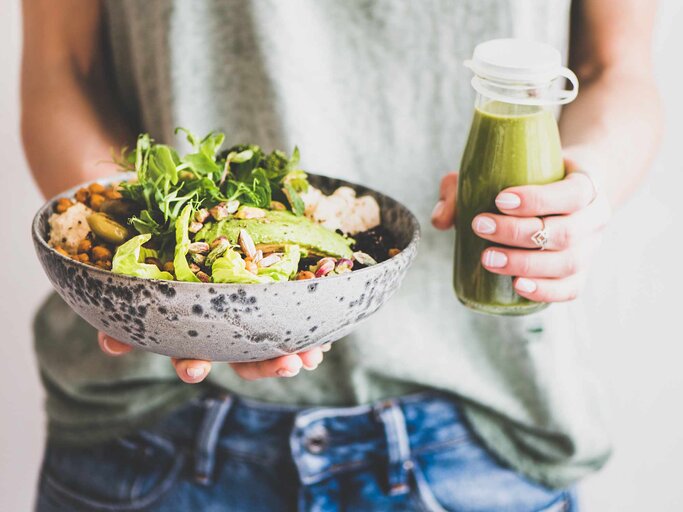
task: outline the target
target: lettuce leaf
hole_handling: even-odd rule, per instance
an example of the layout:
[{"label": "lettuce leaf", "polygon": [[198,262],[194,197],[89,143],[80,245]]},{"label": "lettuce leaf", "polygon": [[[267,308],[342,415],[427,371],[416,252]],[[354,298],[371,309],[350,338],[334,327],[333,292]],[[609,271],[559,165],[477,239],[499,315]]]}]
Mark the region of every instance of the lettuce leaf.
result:
[{"label": "lettuce leaf", "polygon": [[190,217],[193,213],[193,209],[192,205],[186,205],[180,214],[175,224],[176,234],[176,243],[174,257],[174,266],[176,279],[180,281],[201,282],[191,270],[186,259],[190,244],[189,233],[189,227]]},{"label": "lettuce leaf", "polygon": [[273,282],[273,278],[269,276],[256,275],[246,270],[246,264],[239,254],[234,249],[228,249],[224,255],[216,260],[212,267],[212,274],[213,282],[218,283],[237,283],[248,284]]},{"label": "lettuce leaf", "polygon": [[156,251],[142,247],[142,245],[150,240],[152,234],[142,234],[132,238],[119,247],[114,255],[112,263],[112,272],[115,273],[151,279],[169,280],[173,280],[173,276],[169,272],[161,271],[156,265],[143,263],[146,257],[156,257]]},{"label": "lettuce leaf", "polygon": [[[184,133],[192,147],[192,152],[181,157],[172,146],[157,143],[147,134],[139,135],[135,150],[128,153],[124,152],[114,160],[126,171],[136,170],[138,180],[121,183],[121,194],[135,205],[135,214],[127,220],[140,234],[152,234],[155,245],[165,261],[174,255],[178,218],[182,210],[190,204],[195,208],[209,208],[223,201],[237,200],[242,204],[268,209],[273,199],[290,204],[294,214],[303,216],[305,206],[299,195],[308,188],[307,174],[299,168],[299,150],[295,147],[291,157],[277,150],[267,154],[257,145],[237,145],[225,151],[220,151],[225,139],[224,133],[213,132],[201,138],[182,128],[177,128],[176,133]],[[181,261],[181,274],[193,280],[185,271]]]},{"label": "lettuce leaf", "polygon": [[301,256],[301,252],[298,245],[287,245],[282,259],[278,262],[266,268],[260,268],[258,272],[259,276],[267,276],[277,282],[290,280],[297,272],[298,268],[298,264]]}]

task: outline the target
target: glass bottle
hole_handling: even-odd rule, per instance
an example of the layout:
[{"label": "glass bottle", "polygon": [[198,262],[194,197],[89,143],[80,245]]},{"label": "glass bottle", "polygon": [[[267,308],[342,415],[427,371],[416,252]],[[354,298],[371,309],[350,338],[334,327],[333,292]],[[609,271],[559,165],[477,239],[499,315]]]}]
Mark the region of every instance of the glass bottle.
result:
[{"label": "glass bottle", "polygon": [[[472,226],[473,219],[480,213],[499,213],[494,200],[499,192],[508,187],[531,184],[546,184],[563,179],[565,174],[558,128],[554,115],[558,105],[572,101],[578,93],[578,82],[574,73],[562,66],[560,53],[551,46],[541,43],[512,39],[500,39],[482,43],[475,48],[473,58],[464,64],[476,73],[471,83],[477,93],[474,114],[460,169],[458,185],[454,285],[457,297],[468,308],[485,313],[504,315],[524,315],[544,309],[548,304],[535,302],[516,294],[513,285],[514,277],[496,274],[485,269],[481,263],[482,253],[488,247],[497,245],[475,235]],[[554,85],[561,77],[568,78],[573,87],[568,91],[558,91]]]}]

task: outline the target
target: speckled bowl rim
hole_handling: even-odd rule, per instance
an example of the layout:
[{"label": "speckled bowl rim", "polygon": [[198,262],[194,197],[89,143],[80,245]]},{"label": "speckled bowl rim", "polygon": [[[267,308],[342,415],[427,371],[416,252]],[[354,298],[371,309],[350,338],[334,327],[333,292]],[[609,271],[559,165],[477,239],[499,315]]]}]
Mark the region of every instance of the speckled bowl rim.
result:
[{"label": "speckled bowl rim", "polygon": [[[119,181],[124,181],[134,176],[133,172],[120,174],[87,181],[73,187],[47,200],[43,206],[39,208],[32,221],[32,236],[34,241],[56,254],[61,258],[76,266],[103,276],[117,276],[127,278],[134,282],[146,282],[205,287],[212,287],[216,289],[230,289],[254,286],[269,287],[283,287],[296,283],[296,281],[287,281],[264,283],[233,283],[195,282],[146,278],[121,274],[116,274],[111,271],[92,266],[73,259],[60,253],[50,246],[40,233],[40,222],[47,209],[53,209],[55,203],[61,198],[67,197],[71,199],[79,189],[94,183],[106,185]],[[410,240],[399,254],[373,266],[353,271],[352,274],[357,275],[379,268],[393,260],[409,260],[409,248],[417,246],[421,238],[421,228],[418,220],[411,210],[401,202],[388,195],[368,187],[335,177],[308,172],[309,176],[326,180],[332,180],[343,186],[347,186],[362,194],[369,194],[388,199],[401,207],[405,212],[410,220],[413,232]],[[314,278],[305,281],[309,284],[317,283],[323,279],[327,282],[348,277],[347,275],[336,275],[329,277]],[[382,219],[382,211],[379,215]]]}]

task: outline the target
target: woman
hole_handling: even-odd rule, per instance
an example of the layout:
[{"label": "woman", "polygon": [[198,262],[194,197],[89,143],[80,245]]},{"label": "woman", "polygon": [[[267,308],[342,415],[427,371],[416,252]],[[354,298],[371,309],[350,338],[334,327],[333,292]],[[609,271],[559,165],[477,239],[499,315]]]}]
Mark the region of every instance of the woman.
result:
[{"label": "woman", "polygon": [[[654,5],[646,0],[529,0],[390,2],[162,1],[57,2],[24,0],[23,133],[28,161],[46,197],[84,180],[112,173],[105,164],[111,149],[131,144],[137,131],[148,131],[159,141],[172,141],[176,125],[202,132],[221,128],[232,142],[253,141],[269,149],[302,147],[304,167],[367,184],[408,203],[425,227],[420,254],[400,293],[379,313],[324,355],[325,347],[260,363],[213,365],[205,361],[175,360],[140,352],[107,359],[93,341],[109,356],[120,356],[131,348],[82,323],[56,295],[47,300],[36,320],[36,350],[48,397],[49,436],[37,503],[37,510],[348,510],[576,510],[572,484],[602,466],[610,453],[593,385],[579,354],[586,337],[577,307],[561,303],[533,316],[514,318],[476,316],[457,304],[450,282],[456,173],[443,176],[436,206],[431,212],[442,170],[453,168],[467,133],[472,105],[468,73],[460,65],[478,42],[499,37],[529,37],[569,49],[570,64],[583,82],[580,97],[563,111],[560,124],[569,175],[559,184],[503,190],[497,199],[501,215],[479,216],[472,226],[482,237],[505,246],[482,256],[488,271],[514,276],[517,293],[534,300],[566,303],[579,295],[589,260],[611,211],[635,189],[651,158],[659,136],[659,110],[649,51]],[[534,251],[529,239],[537,229],[543,216],[551,234],[547,252]],[[429,218],[441,232],[426,228]]]}]

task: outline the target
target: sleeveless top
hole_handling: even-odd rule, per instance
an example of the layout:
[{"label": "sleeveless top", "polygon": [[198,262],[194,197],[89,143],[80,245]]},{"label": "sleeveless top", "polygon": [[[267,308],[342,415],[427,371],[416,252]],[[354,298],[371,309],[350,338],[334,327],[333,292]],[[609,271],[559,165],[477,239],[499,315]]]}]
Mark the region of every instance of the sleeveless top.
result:
[{"label": "sleeveless top", "polygon": [[[300,147],[304,169],[368,185],[405,202],[419,218],[424,234],[415,264],[395,297],[347,338],[336,343],[318,369],[292,378],[247,382],[238,378],[226,364],[215,364],[208,380],[213,385],[254,399],[304,405],[352,405],[427,389],[441,390],[459,398],[465,415],[482,441],[502,460],[535,479],[551,486],[565,486],[603,465],[610,451],[601,418],[599,391],[588,369],[586,331],[578,304],[556,304],[537,314],[524,317],[494,317],[471,313],[457,302],[452,288],[453,232],[439,232],[430,226],[430,212],[437,199],[439,180],[446,171],[457,169],[472,114],[474,95],[469,83],[472,74],[461,65],[477,43],[497,37],[527,37],[547,42],[567,52],[570,0],[293,0],[194,0],[115,0],[105,2],[110,56],[110,72],[123,110],[133,126],[164,142],[176,143],[173,129],[180,125],[200,134],[215,130],[225,131],[227,143],[255,142],[267,149]],[[52,297],[36,320],[36,343],[47,391],[51,435],[74,443],[106,439],[160,415],[203,389],[179,383],[165,357],[139,352],[115,360],[100,355],[93,329],[81,322],[58,298]]]}]

